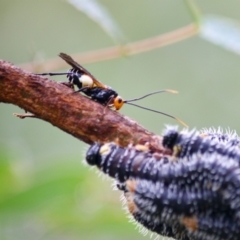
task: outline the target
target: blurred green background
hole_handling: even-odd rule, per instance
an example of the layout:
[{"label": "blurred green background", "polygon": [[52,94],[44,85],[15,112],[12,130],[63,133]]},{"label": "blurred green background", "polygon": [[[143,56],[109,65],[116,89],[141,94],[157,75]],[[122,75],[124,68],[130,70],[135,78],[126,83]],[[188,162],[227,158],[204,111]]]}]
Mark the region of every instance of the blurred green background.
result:
[{"label": "blurred green background", "polygon": [[[84,154],[88,146],[47,123],[39,120],[32,119],[18,120],[11,113],[24,111],[17,107],[0,103],[0,240],[25,239],[59,239],[87,239],[92,240],[109,239],[145,239],[128,220],[119,200],[120,193],[112,190],[111,181],[103,180],[96,172],[83,164]],[[178,43],[141,54],[85,65],[88,70],[104,83],[113,87],[127,100],[155,90],[168,88],[177,90],[181,93],[177,95],[164,94],[148,98],[141,104],[173,115],[182,119],[192,128],[217,127],[230,128],[240,132],[239,119],[239,109],[234,107],[240,102],[240,66],[240,56],[215,45],[197,36]],[[70,54],[95,50],[114,45],[113,41],[97,24],[64,0],[20,0],[0,0],[0,58],[17,64],[32,61],[34,53],[44,59],[56,57],[61,51]],[[124,0],[120,1],[102,0],[98,2],[106,8],[122,30],[129,42],[144,39],[182,27],[193,21],[183,1],[166,0]],[[160,134],[165,124],[178,124],[172,119],[126,105],[120,112],[134,119],[153,132]],[[236,0],[222,1],[197,0],[197,3],[204,13],[216,14],[240,21],[240,2]],[[63,81],[65,77],[59,77],[55,80]]]}]

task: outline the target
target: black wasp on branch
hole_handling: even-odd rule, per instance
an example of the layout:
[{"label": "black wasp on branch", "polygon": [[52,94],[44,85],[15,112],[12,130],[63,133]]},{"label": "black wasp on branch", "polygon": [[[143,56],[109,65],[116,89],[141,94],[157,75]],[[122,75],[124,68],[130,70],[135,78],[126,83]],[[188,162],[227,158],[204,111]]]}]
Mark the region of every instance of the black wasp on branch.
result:
[{"label": "black wasp on branch", "polygon": [[187,127],[187,125],[181,120],[171,115],[162,112],[137,105],[131,102],[140,100],[154,94],[165,92],[173,93],[177,93],[177,91],[166,89],[168,90],[161,90],[150,93],[138,98],[133,99],[129,100],[125,100],[120,96],[118,94],[115,90],[108,86],[103,84],[98,80],[87,70],[82,66],[73,60],[72,57],[64,53],[61,53],[58,55],[72,67],[68,72],[62,73],[43,73],[37,75],[46,75],[51,76],[62,75],[66,75],[71,85],[76,85],[79,90],[74,92],[82,92],[93,100],[105,106],[114,108],[118,110],[125,104],[133,105],[137,107],[164,115],[174,119],[183,125]]}]

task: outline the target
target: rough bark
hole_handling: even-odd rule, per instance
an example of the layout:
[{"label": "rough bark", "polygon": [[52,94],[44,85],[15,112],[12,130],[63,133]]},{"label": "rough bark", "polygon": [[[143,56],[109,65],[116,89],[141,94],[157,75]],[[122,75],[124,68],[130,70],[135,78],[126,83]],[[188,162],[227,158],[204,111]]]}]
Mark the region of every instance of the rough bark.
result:
[{"label": "rough bark", "polygon": [[73,90],[65,85],[25,71],[5,61],[0,60],[0,102],[13,104],[18,106],[28,112],[33,114],[38,118],[46,121],[77,138],[89,144],[96,142],[104,143],[113,141],[118,143],[121,146],[125,146],[130,143],[137,144],[149,143],[151,149],[155,151],[164,152],[161,142],[162,138],[150,132],[131,119],[117,112],[105,107],[78,93],[73,93]]}]

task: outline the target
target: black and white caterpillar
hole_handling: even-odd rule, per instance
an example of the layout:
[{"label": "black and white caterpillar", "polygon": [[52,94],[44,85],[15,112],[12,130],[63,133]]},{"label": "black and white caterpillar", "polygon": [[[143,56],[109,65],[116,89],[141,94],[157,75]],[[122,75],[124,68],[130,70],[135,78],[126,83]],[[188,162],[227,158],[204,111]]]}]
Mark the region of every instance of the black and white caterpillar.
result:
[{"label": "black and white caterpillar", "polygon": [[228,129],[224,132],[222,128],[218,127],[217,129],[213,128],[208,128],[210,129],[204,128],[198,133],[203,137],[212,140],[210,141],[215,140],[229,147],[233,146],[240,147],[240,139],[236,132],[237,131],[235,131]]},{"label": "black and white caterpillar", "polygon": [[[95,143],[89,148],[86,158],[88,164],[97,166],[102,171],[119,182],[120,190],[124,191],[129,211],[138,222],[150,230],[158,234],[175,238],[181,240],[221,240],[230,239],[235,240],[240,239],[240,171],[238,161],[229,154],[224,154],[216,149],[209,151],[206,146],[212,147],[203,143],[197,138],[197,141],[205,151],[201,151],[197,145],[192,144],[191,140],[193,134],[187,140],[185,135],[179,142],[184,146],[185,142],[191,142],[188,147],[191,154],[183,155],[177,162],[170,156],[163,156],[149,152],[147,148],[131,145],[125,148],[120,147],[114,143],[101,144]],[[191,152],[193,145],[195,150]]]},{"label": "black and white caterpillar", "polygon": [[191,156],[193,154],[202,154],[206,152],[210,153],[217,153],[223,156],[226,156],[237,161],[240,166],[240,138],[234,133],[224,133],[220,130],[216,130],[212,129],[209,130],[205,129],[200,132],[194,130],[190,131],[185,130],[179,133],[176,127],[168,127],[163,133],[163,145],[164,147],[172,150],[174,156],[178,159]]},{"label": "black and white caterpillar", "polygon": [[88,164],[92,165],[96,165],[102,171],[115,179],[120,183],[124,182],[130,178],[139,178],[157,180],[157,168],[162,168],[165,163],[169,162],[168,157],[164,157],[160,154],[156,153],[157,154],[150,153],[146,147],[140,145],[134,146],[130,145],[126,148],[122,148],[117,145],[113,143],[108,143],[103,145],[96,143],[90,147],[87,153],[86,159]]}]

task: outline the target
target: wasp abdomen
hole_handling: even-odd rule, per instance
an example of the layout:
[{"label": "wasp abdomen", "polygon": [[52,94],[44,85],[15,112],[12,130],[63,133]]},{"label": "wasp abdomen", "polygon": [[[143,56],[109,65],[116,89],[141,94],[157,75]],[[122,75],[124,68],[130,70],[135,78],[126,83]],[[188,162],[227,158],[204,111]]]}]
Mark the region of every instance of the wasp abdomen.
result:
[{"label": "wasp abdomen", "polygon": [[69,82],[73,84],[74,85],[76,85],[80,90],[83,86],[83,85],[81,81],[80,80],[80,79],[82,75],[82,73],[81,73],[76,69],[70,69],[68,74],[67,75],[68,80],[69,78]]}]

